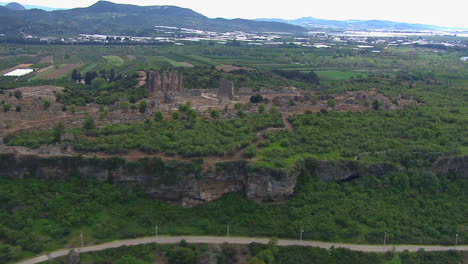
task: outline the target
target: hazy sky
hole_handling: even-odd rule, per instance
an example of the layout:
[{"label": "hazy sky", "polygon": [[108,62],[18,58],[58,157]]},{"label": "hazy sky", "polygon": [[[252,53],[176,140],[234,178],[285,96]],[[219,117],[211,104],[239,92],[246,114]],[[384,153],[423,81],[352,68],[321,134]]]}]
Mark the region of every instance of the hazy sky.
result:
[{"label": "hazy sky", "polygon": [[[199,0],[114,0],[111,2],[141,5],[174,5],[189,8],[211,18],[215,17],[234,18],[280,18],[291,19],[310,16],[317,18],[342,20],[347,19],[359,19],[363,20],[378,19],[396,21],[468,28],[468,0],[445,0],[441,1],[431,0],[316,0]],[[88,6],[96,2],[95,0],[15,0],[22,4],[67,8]]]}]

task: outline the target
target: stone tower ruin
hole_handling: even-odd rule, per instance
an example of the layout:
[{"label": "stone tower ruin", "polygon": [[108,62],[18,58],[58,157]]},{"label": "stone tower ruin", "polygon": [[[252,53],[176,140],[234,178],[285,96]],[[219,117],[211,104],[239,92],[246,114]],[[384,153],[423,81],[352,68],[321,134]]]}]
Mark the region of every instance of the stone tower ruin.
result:
[{"label": "stone tower ruin", "polygon": [[218,97],[221,99],[226,99],[233,100],[234,96],[234,83],[231,81],[226,80],[222,78],[221,77],[218,93]]},{"label": "stone tower ruin", "polygon": [[147,74],[147,80],[148,88],[150,95],[162,95],[166,93],[173,94],[178,94],[182,93],[184,88],[183,85],[183,79],[182,74],[176,71],[163,72],[155,71],[148,71]]}]

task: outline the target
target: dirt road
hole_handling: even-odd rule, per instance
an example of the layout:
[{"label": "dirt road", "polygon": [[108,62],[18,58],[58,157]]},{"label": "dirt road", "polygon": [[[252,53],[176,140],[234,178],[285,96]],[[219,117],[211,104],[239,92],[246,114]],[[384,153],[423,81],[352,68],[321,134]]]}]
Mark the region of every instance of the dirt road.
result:
[{"label": "dirt road", "polygon": [[[120,240],[92,246],[87,246],[76,250],[82,253],[102,250],[124,246],[129,246],[153,243],[166,244],[175,244],[182,240],[186,240],[188,243],[217,244],[221,244],[225,242],[232,244],[249,244],[253,242],[265,244],[269,242],[268,238],[227,237],[195,236],[180,236],[172,237],[160,236],[156,239],[153,237],[148,237],[125,240]],[[278,246],[302,246],[322,248],[346,248],[354,251],[371,252],[381,252],[392,251],[401,252],[407,250],[413,252],[423,249],[426,251],[447,251],[451,250],[462,251],[468,251],[468,246],[443,246],[421,245],[365,245],[351,244],[335,243],[315,241],[304,241],[281,239],[278,242]],[[34,264],[58,257],[65,256],[69,253],[70,249],[55,251],[51,253],[20,262],[17,264]]]}]

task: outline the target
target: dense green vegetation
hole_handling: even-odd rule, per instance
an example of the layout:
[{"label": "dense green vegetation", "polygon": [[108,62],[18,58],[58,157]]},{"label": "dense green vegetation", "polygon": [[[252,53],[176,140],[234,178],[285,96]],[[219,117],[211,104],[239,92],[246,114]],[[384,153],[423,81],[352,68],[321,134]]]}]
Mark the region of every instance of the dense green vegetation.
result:
[{"label": "dense green vegetation", "polygon": [[295,128],[294,133],[284,132],[267,133],[268,145],[264,143],[260,154],[263,161],[273,163],[279,166],[289,165],[296,160],[305,156],[311,156],[332,159],[353,159],[357,157],[361,160],[373,162],[385,161],[404,165],[406,167],[429,167],[438,156],[461,154],[460,146],[466,144],[467,133],[466,126],[466,116],[436,112],[426,107],[420,107],[401,111],[370,111],[361,113],[343,112],[334,112],[299,115],[290,118]]},{"label": "dense green vegetation", "polygon": [[[66,244],[78,244],[80,229],[84,232],[86,241],[100,242],[113,239],[152,235],[157,223],[161,234],[224,235],[229,222],[232,235],[272,236],[297,238],[301,225],[304,230],[304,239],[366,243],[382,243],[383,235],[387,230],[387,243],[398,243],[453,244],[456,231],[466,228],[467,219],[464,210],[468,206],[466,196],[467,181],[449,176],[438,176],[416,172],[389,174],[379,179],[370,176],[350,182],[337,183],[320,181],[305,170],[301,178],[295,195],[285,205],[259,204],[248,200],[236,194],[231,194],[209,204],[192,208],[182,208],[148,198],[146,194],[131,185],[113,185],[109,183],[99,183],[76,176],[68,179],[51,181],[35,179],[12,180],[0,179],[0,237],[3,260],[16,259],[60,247]],[[468,240],[466,233],[460,232],[459,245]]]},{"label": "dense green vegetation", "polygon": [[[429,252],[419,251],[415,253],[406,252],[400,253],[370,253],[356,252],[341,248],[328,250],[326,249],[302,247],[297,246],[281,247],[276,246],[273,240],[270,244],[266,245],[254,243],[249,244],[245,249],[243,248],[241,254],[249,254],[253,256],[249,261],[249,264],[261,264],[272,263],[291,264],[307,264],[311,263],[324,264],[355,264],[368,263],[377,264],[381,263],[418,264],[437,264],[441,263],[452,264],[456,264],[461,263],[462,257],[462,253],[453,251],[449,252]],[[149,264],[159,260],[160,255],[172,256],[176,253],[182,251],[195,252],[199,255],[205,253],[210,245],[190,245],[181,241],[179,245],[174,250],[172,245],[165,245],[151,244],[134,246],[122,247],[100,251],[80,254],[80,259],[82,263],[99,264],[113,263],[120,264]],[[227,244],[222,244],[221,250],[218,254],[218,264],[236,263],[239,257],[233,249],[233,245]],[[168,264],[185,264],[184,260],[170,258]],[[66,259],[62,258],[47,262],[51,264],[57,263],[58,264],[66,263]],[[200,260],[193,262],[203,264]],[[159,257],[154,257],[156,253]]]},{"label": "dense green vegetation", "polygon": [[[190,156],[200,156],[211,154],[221,154],[233,152],[248,145],[257,139],[256,132],[269,127],[279,127],[283,125],[281,118],[278,114],[246,115],[245,117],[228,120],[217,120],[209,121],[197,119],[196,116],[191,116],[192,109],[188,110],[182,109],[182,120],[162,120],[158,122],[148,122],[130,125],[120,124],[97,129],[86,127],[81,130],[76,129],[68,131],[76,136],[76,140],[71,142],[76,149],[86,151],[104,151],[114,153],[120,153],[130,149],[137,149],[147,152],[164,152],[172,154],[180,154]],[[54,130],[22,133],[7,143],[10,145],[18,145],[34,147],[55,142]]]}]

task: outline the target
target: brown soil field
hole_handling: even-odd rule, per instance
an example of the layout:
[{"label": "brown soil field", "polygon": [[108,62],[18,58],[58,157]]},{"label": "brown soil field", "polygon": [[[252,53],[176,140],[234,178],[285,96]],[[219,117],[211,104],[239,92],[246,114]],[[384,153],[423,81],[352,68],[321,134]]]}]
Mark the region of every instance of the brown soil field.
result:
[{"label": "brown soil field", "polygon": [[65,65],[49,73],[48,73],[41,77],[41,79],[56,79],[61,77],[67,73],[80,66],[82,64],[65,64]]},{"label": "brown soil field", "polygon": [[127,58],[131,61],[136,60],[136,57],[133,55],[127,55]]},{"label": "brown soil field", "polygon": [[2,75],[15,70],[18,69],[27,68],[33,64],[20,64],[18,65],[13,67],[0,71],[0,75]]},{"label": "brown soil field", "polygon": [[53,56],[47,56],[43,58],[38,62],[41,63],[53,63]]}]

